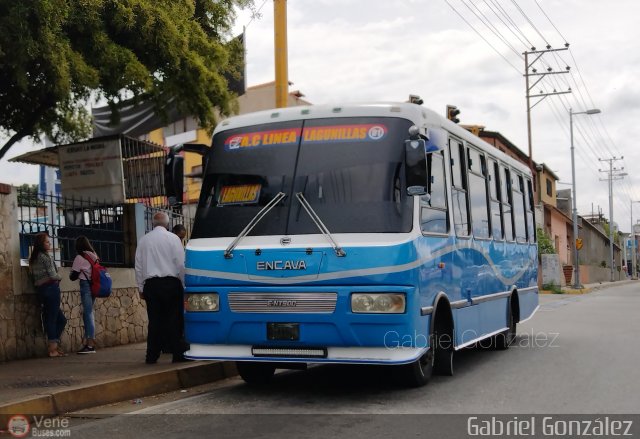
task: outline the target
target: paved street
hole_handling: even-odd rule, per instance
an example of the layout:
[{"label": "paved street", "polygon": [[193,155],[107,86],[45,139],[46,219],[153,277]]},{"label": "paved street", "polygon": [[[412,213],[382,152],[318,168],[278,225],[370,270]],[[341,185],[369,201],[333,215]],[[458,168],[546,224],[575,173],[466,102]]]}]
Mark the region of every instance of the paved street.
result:
[{"label": "paved street", "polygon": [[[454,377],[434,377],[426,387],[418,389],[402,389],[392,385],[388,369],[380,367],[319,366],[307,371],[288,371],[278,374],[269,386],[262,388],[249,387],[238,378],[222,381],[201,395],[161,404],[134,413],[138,415],[148,414],[177,415],[183,416],[115,417],[86,423],[79,427],[85,437],[119,432],[135,419],[135,429],[146,434],[177,431],[184,418],[194,428],[200,425],[205,430],[216,424],[215,417],[189,417],[184,415],[201,414],[249,415],[268,414],[514,414],[611,413],[624,414],[637,413],[640,405],[640,354],[636,337],[640,330],[640,320],[636,317],[640,306],[640,293],[635,282],[579,296],[557,295],[541,295],[541,306],[535,317],[518,326],[517,345],[506,351],[469,349],[456,353]],[[335,426],[333,433],[341,437],[347,431]],[[231,418],[244,423],[247,416]]]}]

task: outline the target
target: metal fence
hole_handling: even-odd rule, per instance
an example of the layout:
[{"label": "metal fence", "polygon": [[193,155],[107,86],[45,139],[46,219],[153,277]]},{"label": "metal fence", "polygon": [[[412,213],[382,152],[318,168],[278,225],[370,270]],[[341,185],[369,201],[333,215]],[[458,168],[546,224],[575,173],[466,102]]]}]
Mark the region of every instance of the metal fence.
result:
[{"label": "metal fence", "polygon": [[[31,252],[36,234],[45,232],[51,237],[53,258],[61,266],[70,266],[76,256],[75,241],[77,237],[83,235],[87,237],[96,251],[103,265],[114,267],[132,267],[136,240],[136,218],[127,215],[135,216],[135,209],[127,209],[127,204],[112,204],[106,201],[70,198],[49,194],[44,194],[29,188],[21,187],[17,189],[18,203],[18,224],[20,240],[20,257],[26,262]],[[192,229],[192,220],[179,211],[161,207],[153,207],[146,205],[143,219],[146,233],[153,229],[152,222],[153,215],[160,211],[166,212],[170,219],[170,231],[176,224],[182,224],[186,228],[188,240]]]},{"label": "metal fence", "polygon": [[187,232],[185,240],[188,240],[191,235],[193,219],[179,211],[172,209],[163,208],[147,206],[145,210],[145,232],[150,232],[153,228],[153,216],[158,212],[164,212],[168,214],[170,220],[169,229],[171,231],[173,227],[179,224],[184,226]]},{"label": "metal fence", "polygon": [[22,259],[28,259],[36,233],[47,232],[52,240],[52,254],[56,262],[63,266],[70,266],[75,256],[75,239],[82,234],[87,237],[99,256],[102,263],[107,266],[125,266],[125,231],[124,204],[113,205],[105,201],[67,198],[51,194],[44,194],[32,189],[18,188],[18,222],[20,241],[20,255]]}]

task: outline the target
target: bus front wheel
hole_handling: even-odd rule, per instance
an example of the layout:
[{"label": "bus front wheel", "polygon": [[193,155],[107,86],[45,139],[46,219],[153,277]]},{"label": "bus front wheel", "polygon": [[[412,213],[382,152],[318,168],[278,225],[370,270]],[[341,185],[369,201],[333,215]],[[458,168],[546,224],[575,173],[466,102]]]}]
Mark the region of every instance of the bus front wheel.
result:
[{"label": "bus front wheel", "polygon": [[427,384],[432,375],[434,360],[433,349],[430,348],[426,353],[412,363],[406,364],[401,366],[397,366],[397,378],[400,383],[408,387],[421,387]]},{"label": "bus front wheel", "polygon": [[239,374],[243,380],[249,384],[257,385],[269,383],[275,372],[275,366],[269,363],[261,362],[236,362],[236,366]]},{"label": "bus front wheel", "polygon": [[454,350],[453,345],[453,334],[447,331],[439,332],[437,331],[434,335],[434,363],[433,374],[441,376],[453,376],[453,354]]}]

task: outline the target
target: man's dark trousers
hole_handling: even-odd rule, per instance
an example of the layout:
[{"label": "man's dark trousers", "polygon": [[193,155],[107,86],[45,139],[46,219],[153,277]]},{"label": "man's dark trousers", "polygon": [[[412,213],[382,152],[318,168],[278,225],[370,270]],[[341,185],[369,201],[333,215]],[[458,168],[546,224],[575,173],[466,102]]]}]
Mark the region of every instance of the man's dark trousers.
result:
[{"label": "man's dark trousers", "polygon": [[[183,287],[181,281],[175,277],[156,277],[145,280],[143,294],[146,302],[148,318],[148,328],[146,362],[151,363],[156,362],[165,343],[171,347],[174,361],[180,361],[183,355],[182,346],[180,342],[181,330],[180,326],[183,296]],[[169,338],[164,341],[164,337]]]}]

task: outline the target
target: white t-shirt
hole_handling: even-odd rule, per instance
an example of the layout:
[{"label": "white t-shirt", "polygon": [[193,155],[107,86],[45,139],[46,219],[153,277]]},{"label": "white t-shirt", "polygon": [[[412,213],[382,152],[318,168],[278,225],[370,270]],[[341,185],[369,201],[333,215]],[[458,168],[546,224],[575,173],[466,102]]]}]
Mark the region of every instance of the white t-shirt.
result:
[{"label": "white t-shirt", "polygon": [[[79,279],[90,281],[91,279],[91,265],[87,259],[81,255],[77,255],[73,261],[72,270],[80,273],[79,275]],[[86,251],[82,253],[85,253],[90,259],[94,260],[98,259],[97,255],[92,252]]]}]

